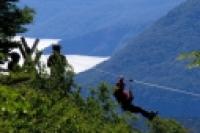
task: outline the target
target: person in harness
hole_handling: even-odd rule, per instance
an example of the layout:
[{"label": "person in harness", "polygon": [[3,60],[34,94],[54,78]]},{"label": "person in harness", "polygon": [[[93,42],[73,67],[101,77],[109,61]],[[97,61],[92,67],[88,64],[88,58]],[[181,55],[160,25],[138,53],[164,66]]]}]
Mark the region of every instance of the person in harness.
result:
[{"label": "person in harness", "polygon": [[131,91],[129,90],[125,90],[125,86],[124,79],[125,78],[121,77],[120,78],[116,84],[116,88],[114,92],[114,96],[118,102],[121,106],[124,111],[129,111],[133,113],[141,113],[142,115],[143,116],[149,120],[153,120],[157,115],[157,112],[150,111],[150,112],[145,110],[138,106],[135,106],[132,102],[134,99],[134,97]]}]

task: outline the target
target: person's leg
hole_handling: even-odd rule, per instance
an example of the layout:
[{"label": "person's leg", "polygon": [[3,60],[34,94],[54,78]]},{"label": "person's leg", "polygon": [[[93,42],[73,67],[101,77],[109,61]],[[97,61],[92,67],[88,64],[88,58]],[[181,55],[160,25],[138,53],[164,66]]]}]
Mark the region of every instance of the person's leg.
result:
[{"label": "person's leg", "polygon": [[122,106],[124,110],[129,111],[133,113],[140,113],[145,117],[150,120],[152,120],[157,114],[153,112],[149,112],[141,108],[141,107],[130,104]]},{"label": "person's leg", "polygon": [[140,107],[134,105],[128,104],[130,105],[126,105],[125,104],[124,109],[133,113],[141,113],[145,118],[149,113],[150,112],[146,111]]}]

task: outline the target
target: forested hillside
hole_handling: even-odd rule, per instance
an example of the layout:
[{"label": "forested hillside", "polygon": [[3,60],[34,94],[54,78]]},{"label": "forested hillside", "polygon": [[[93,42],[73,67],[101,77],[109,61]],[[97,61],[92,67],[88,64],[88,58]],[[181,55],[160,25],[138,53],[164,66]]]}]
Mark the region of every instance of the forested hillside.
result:
[{"label": "forested hillside", "polygon": [[[152,26],[135,38],[127,42],[127,46],[119,51],[108,61],[96,67],[98,70],[94,70],[83,73],[78,76],[79,81],[83,84],[92,85],[96,84],[99,81],[107,81],[113,83],[115,82],[116,78],[109,74],[101,71],[98,71],[99,69],[104,71],[113,73],[117,75],[123,74],[126,77],[130,77],[135,79],[167,86],[196,93],[200,93],[199,87],[200,71],[199,69],[193,69],[191,70],[187,68],[185,63],[178,61],[177,58],[181,53],[200,49],[200,24],[199,26],[200,20],[199,16],[200,8],[200,0],[188,0],[168,13],[168,14],[159,20]],[[151,87],[134,83],[133,84],[133,90],[135,93],[137,104],[141,104],[148,108],[152,108],[159,111],[161,115],[172,117],[195,117],[199,116],[200,108],[200,98],[177,93],[159,89],[155,87]]]},{"label": "forested hillside", "polygon": [[[7,66],[4,68],[0,68],[0,132],[5,133],[69,133],[103,133],[139,133],[143,132],[156,133],[186,133],[189,131],[174,119],[166,119],[154,112],[144,110],[132,104],[131,102],[133,98],[130,93],[122,92],[123,88],[103,83],[94,88],[86,88],[78,85],[77,84],[74,79],[74,70],[65,57],[61,52],[61,47],[58,45],[52,45],[52,53],[48,59],[47,63],[43,64],[40,60],[43,53],[37,50],[39,39],[36,39],[32,47],[28,46],[25,38],[22,37],[19,42],[12,39],[17,35],[27,31],[27,24],[31,23],[34,17],[34,10],[28,7],[22,7],[18,4],[19,0],[5,0],[0,2],[0,64]],[[124,101],[119,101],[119,98],[116,94],[117,91],[123,95]],[[136,117],[135,113],[141,113],[142,117]],[[21,65],[19,65],[20,57],[24,60]],[[86,97],[83,93],[87,89],[88,93]],[[47,73],[47,66],[51,70]],[[116,99],[112,96],[115,91],[114,95]]]},{"label": "forested hillside", "polygon": [[123,42],[131,37],[135,36],[142,31],[160,17],[164,15],[171,9],[185,0],[150,0],[114,0],[116,1],[108,0],[95,1],[87,0],[60,0],[59,2],[50,0],[44,0],[42,4],[40,0],[21,0],[21,4],[23,5],[25,4],[35,9],[37,14],[34,23],[30,27],[29,33],[26,33],[27,36],[43,38],[55,38],[62,39],[62,42],[65,54],[74,54],[97,55],[102,55],[106,56],[111,55],[116,48],[123,46]]},{"label": "forested hillside", "polygon": [[[122,113],[119,113],[115,102],[112,97],[112,89],[104,84],[96,88],[92,91],[91,95],[86,98],[81,96],[79,88],[73,88],[73,90],[69,91],[70,84],[69,84],[63,88],[56,83],[56,79],[52,80],[52,77],[48,78],[40,77],[35,78],[34,73],[30,75],[26,73],[12,73],[11,75],[7,76],[0,75],[0,132],[5,133],[15,132],[22,133],[27,132],[31,133],[40,132],[45,132],[52,133],[59,132],[63,133],[67,132],[82,133],[89,133],[93,132],[102,133],[102,132],[107,133],[113,132],[114,133],[119,133],[123,132],[130,133],[141,133],[140,131],[144,130],[133,124],[137,122],[137,120],[134,115],[126,112]],[[148,131],[154,133],[186,133],[186,129],[183,128],[180,124],[173,120],[166,119],[162,119],[158,117],[153,120],[148,122],[148,125],[144,123],[143,127],[148,127]],[[60,85],[66,83],[60,82]],[[52,87],[57,85],[57,88]]]}]

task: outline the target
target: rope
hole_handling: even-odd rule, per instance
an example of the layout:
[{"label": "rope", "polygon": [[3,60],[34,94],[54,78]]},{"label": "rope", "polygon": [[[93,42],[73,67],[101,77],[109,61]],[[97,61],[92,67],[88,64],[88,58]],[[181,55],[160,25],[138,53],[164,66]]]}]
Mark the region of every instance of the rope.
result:
[{"label": "rope", "polygon": [[200,94],[192,92],[182,90],[175,88],[170,87],[157,84],[150,83],[142,81],[136,80],[134,80],[135,83],[140,84],[151,87],[153,87],[161,89],[170,91],[183,94],[188,95],[195,97],[199,97],[200,99]]},{"label": "rope", "polygon": [[[139,80],[133,80],[131,79],[129,80],[135,82],[133,83],[144,85],[149,87],[153,87],[163,90],[165,90],[178,93],[188,95],[195,97],[196,97],[200,98],[200,94],[198,93],[191,92],[175,88],[162,85],[152,83],[146,82]],[[96,70],[98,72],[107,74],[114,77],[119,77],[119,75],[109,72],[101,70],[102,69],[93,68],[93,70]]]}]

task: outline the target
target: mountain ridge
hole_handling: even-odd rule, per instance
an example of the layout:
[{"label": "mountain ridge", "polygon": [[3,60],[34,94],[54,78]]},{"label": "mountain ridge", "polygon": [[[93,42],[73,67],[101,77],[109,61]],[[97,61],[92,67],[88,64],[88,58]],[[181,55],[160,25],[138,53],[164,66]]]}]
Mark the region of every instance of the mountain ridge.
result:
[{"label": "mountain ridge", "polygon": [[[125,1],[118,0],[114,2],[110,0],[96,1],[85,0],[84,2],[80,0],[73,1],[71,0],[63,0],[59,2],[55,1],[48,0],[42,3],[37,0],[33,1],[29,0],[22,0],[21,3],[23,5],[27,5],[34,8],[37,14],[33,25],[29,26],[30,31],[25,35],[33,37],[57,38],[61,39],[64,46],[63,49],[72,54],[80,54],[77,52],[83,51],[84,54],[88,55],[92,52],[89,50],[95,51],[90,55],[101,55],[106,56],[111,55],[117,46],[120,45],[120,41],[129,34],[136,35],[142,31],[156,20],[161,16],[167,13],[170,9],[184,1],[185,0],[164,0],[166,1],[153,0],[150,2],[147,0],[123,0]],[[112,36],[111,40],[117,42],[116,45],[112,44],[112,46],[105,48],[107,49],[98,48],[98,45],[109,45],[111,41],[107,38],[107,34],[115,34],[112,32],[107,31],[108,28],[114,31],[116,27],[121,28],[131,28],[125,33],[121,34],[120,29],[116,34],[118,36]],[[83,42],[71,41],[74,40],[78,40],[81,36],[85,36],[82,40]],[[99,30],[103,33],[101,38],[98,40]],[[90,48],[80,47],[86,44],[94,44],[87,46]],[[134,27],[140,27],[140,30],[134,30]],[[92,36],[86,36],[86,35],[90,34],[95,34]],[[105,44],[97,43],[98,42],[102,42],[102,39]],[[87,41],[83,41],[86,38]],[[110,50],[110,53],[106,52]],[[73,45],[67,43],[72,43]],[[71,49],[67,48],[70,47]]]},{"label": "mountain ridge", "polygon": [[[137,37],[130,40],[126,46],[114,54],[110,60],[97,66],[97,69],[113,73],[117,75],[124,75],[127,77],[132,77],[140,80],[176,88],[194,92],[195,93],[200,93],[199,86],[200,73],[198,69],[188,70],[185,62],[180,62],[176,60],[177,56],[183,52],[200,49],[199,45],[200,41],[199,37],[200,33],[200,21],[198,14],[200,11],[200,1],[196,0],[189,0],[174,9]],[[156,88],[134,84],[134,90],[136,97],[136,103],[142,105],[147,108],[150,108],[161,111],[161,115],[168,116],[180,116],[194,117],[199,116],[200,108],[199,100],[198,98],[162,90]],[[97,72],[93,69],[78,76],[79,81],[85,77],[90,77],[89,81],[85,79],[80,83],[84,85],[94,85],[98,81],[108,81],[113,84],[117,78]]]}]

